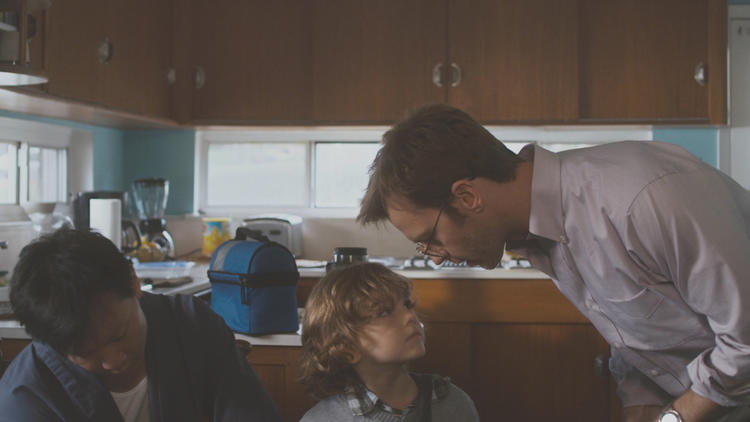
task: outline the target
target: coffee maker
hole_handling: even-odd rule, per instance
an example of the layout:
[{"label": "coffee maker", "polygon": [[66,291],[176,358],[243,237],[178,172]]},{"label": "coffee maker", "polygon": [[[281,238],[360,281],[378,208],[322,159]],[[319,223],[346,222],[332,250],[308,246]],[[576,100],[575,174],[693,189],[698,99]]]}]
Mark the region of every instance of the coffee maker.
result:
[{"label": "coffee maker", "polygon": [[[73,208],[73,221],[75,229],[80,229],[87,230],[91,228],[90,201],[93,199],[119,199],[122,209],[125,209],[128,197],[126,192],[118,191],[85,191],[83,192],[78,192],[72,202]],[[136,225],[131,220],[121,219],[121,226],[122,232],[121,241],[121,245],[118,245],[124,253],[129,253],[137,249],[141,246],[140,241],[140,234]]]},{"label": "coffee maker", "polygon": [[139,227],[147,245],[152,249],[149,260],[163,260],[174,258],[174,240],[166,228],[166,221],[164,217],[169,191],[169,181],[162,178],[146,178],[136,180],[132,184],[134,202],[140,218]]}]

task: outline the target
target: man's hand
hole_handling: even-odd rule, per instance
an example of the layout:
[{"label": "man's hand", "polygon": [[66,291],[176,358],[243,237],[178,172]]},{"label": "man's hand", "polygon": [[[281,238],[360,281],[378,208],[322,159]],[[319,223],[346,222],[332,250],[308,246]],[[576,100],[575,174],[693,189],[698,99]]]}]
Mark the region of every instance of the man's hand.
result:
[{"label": "man's hand", "polygon": [[[678,411],[684,422],[705,422],[714,421],[733,409],[720,406],[712,401],[701,396],[691,390],[689,390],[673,402],[674,409]],[[624,422],[656,422],[663,407],[657,406],[633,406],[623,408]]]},{"label": "man's hand", "polygon": [[732,410],[732,408],[723,407],[708,399],[697,394],[693,390],[689,389],[686,393],[676,399],[673,405],[674,409],[680,414],[684,422],[705,422],[714,421]]}]

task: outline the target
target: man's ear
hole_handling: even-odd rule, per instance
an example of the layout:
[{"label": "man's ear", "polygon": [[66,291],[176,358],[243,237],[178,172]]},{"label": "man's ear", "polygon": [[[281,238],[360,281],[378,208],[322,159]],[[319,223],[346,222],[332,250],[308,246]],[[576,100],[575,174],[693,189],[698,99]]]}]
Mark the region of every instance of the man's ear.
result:
[{"label": "man's ear", "polygon": [[140,299],[142,295],[141,285],[140,280],[137,276],[133,267],[132,263],[129,264],[130,270],[130,272],[131,286],[137,298]]},{"label": "man's ear", "polygon": [[481,211],[483,208],[483,202],[482,197],[475,180],[473,179],[466,178],[464,179],[459,179],[452,184],[451,191],[454,198],[452,202],[454,207],[467,213],[475,213]]}]

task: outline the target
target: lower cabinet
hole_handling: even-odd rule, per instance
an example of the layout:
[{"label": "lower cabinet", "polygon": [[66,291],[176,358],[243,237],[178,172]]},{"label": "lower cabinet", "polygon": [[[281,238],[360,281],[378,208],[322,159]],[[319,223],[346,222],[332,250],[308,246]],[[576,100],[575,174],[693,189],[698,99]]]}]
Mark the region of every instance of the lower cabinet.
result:
[{"label": "lower cabinet", "polygon": [[299,371],[298,361],[300,356],[300,347],[270,346],[256,346],[246,351],[248,360],[279,409],[284,421],[296,422],[315,404],[315,400],[305,392],[301,385],[297,382]]}]

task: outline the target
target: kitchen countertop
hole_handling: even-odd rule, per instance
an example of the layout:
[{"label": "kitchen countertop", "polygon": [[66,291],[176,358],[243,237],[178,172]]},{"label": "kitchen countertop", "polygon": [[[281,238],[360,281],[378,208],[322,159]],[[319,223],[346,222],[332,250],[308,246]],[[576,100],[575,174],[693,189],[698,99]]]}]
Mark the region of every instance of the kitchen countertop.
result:
[{"label": "kitchen countertop", "polygon": [[[414,269],[394,270],[398,273],[412,279],[535,279],[550,279],[546,274],[532,269],[499,269],[487,270],[472,268],[452,268],[448,269]],[[152,288],[145,286],[144,290],[166,295],[181,294],[193,294],[210,289],[210,283],[207,276],[208,263],[198,263],[192,268],[190,273],[192,281],[180,286],[164,288]],[[260,336],[251,336],[235,332],[235,338],[247,341],[254,346],[301,346],[300,335],[295,333],[285,334],[276,334]],[[12,320],[0,320],[0,339],[26,339],[30,338],[18,321]],[[319,278],[325,275],[325,268],[299,268],[300,276],[304,278]]]}]

